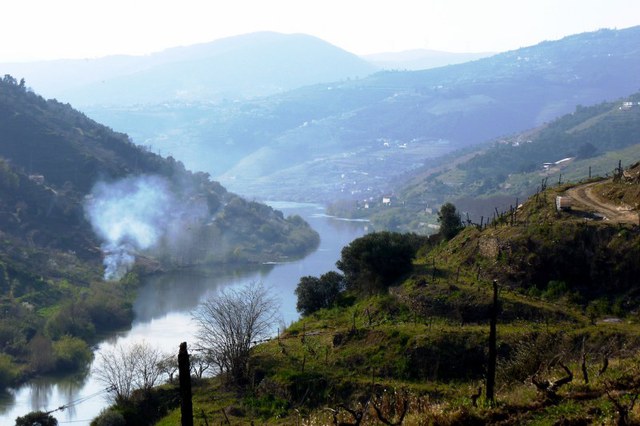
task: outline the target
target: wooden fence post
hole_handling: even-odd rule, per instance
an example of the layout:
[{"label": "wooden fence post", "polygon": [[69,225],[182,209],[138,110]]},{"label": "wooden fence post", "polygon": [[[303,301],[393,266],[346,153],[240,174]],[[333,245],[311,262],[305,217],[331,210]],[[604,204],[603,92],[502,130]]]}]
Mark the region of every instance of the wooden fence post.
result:
[{"label": "wooden fence post", "polygon": [[181,426],[193,426],[192,393],[191,387],[190,364],[189,355],[187,349],[187,342],[182,342],[179,347],[178,361],[179,367],[179,377],[181,406]]},{"label": "wooden fence post", "polygon": [[492,407],[495,403],[495,396],[494,392],[495,386],[496,366],[497,356],[497,318],[499,310],[498,301],[498,284],[496,280],[493,280],[493,305],[491,311],[490,325],[489,346],[486,385],[486,400]]}]

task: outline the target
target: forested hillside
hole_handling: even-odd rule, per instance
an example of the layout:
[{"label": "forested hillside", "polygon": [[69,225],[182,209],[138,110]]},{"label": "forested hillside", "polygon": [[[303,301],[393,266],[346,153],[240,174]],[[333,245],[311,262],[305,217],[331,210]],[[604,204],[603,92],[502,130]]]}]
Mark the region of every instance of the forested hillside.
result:
[{"label": "forested hillside", "polygon": [[98,124],[70,107],[55,101],[47,101],[27,89],[25,83],[7,75],[0,81],[0,277],[2,312],[0,319],[0,386],[30,374],[84,366],[90,354],[86,343],[105,330],[127,326],[131,319],[131,299],[140,273],[210,263],[259,262],[303,255],[318,245],[318,235],[299,217],[284,218],[282,213],[262,204],[247,201],[227,191],[206,174],[188,172],[180,162],[141,150],[124,135]]}]

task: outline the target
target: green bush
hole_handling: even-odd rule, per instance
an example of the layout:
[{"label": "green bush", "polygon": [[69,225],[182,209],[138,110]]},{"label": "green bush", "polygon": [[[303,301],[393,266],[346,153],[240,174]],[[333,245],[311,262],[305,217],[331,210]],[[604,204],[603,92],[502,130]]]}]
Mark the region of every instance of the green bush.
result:
[{"label": "green bush", "polygon": [[439,233],[447,240],[451,239],[463,229],[462,220],[454,205],[450,203],[444,203],[441,207],[438,213],[438,221],[440,224],[440,229]]},{"label": "green bush", "polygon": [[31,426],[35,425],[44,426],[58,426],[58,421],[51,415],[41,411],[35,411],[21,417],[17,417],[15,422],[15,426]]},{"label": "green bush", "polygon": [[108,409],[103,409],[97,417],[91,421],[90,426],[125,426],[126,422],[124,416],[119,412],[111,408],[106,408]]},{"label": "green bush", "polygon": [[566,282],[553,280],[548,282],[546,290],[541,294],[544,298],[552,300],[557,299],[567,293],[568,289]]},{"label": "green bush", "polygon": [[56,360],[57,368],[61,370],[77,370],[86,366],[92,360],[92,353],[87,344],[82,340],[78,338],[70,336],[64,336],[59,340],[53,343],[53,350]]},{"label": "green bush", "polygon": [[83,303],[72,301],[65,304],[55,313],[50,317],[45,326],[45,331],[48,336],[54,340],[66,335],[77,336],[88,340],[95,336],[95,328],[88,312],[86,305]]},{"label": "green bush", "polygon": [[18,372],[16,366],[13,362],[12,358],[8,355],[4,354],[0,354],[0,388],[5,388],[12,384],[17,376]]},{"label": "green bush", "polygon": [[53,354],[51,341],[48,337],[38,334],[31,339],[27,345],[29,356],[29,367],[33,372],[44,373],[53,371],[55,368],[55,358]]},{"label": "green bush", "polygon": [[249,397],[245,398],[244,403],[255,415],[264,420],[267,420],[271,418],[280,418],[286,416],[289,408],[289,402],[286,400],[273,395],[266,395],[259,397]]},{"label": "green bush", "polygon": [[336,302],[340,294],[345,289],[344,278],[341,274],[332,271],[324,274],[319,278],[311,276],[306,276],[301,278],[295,290],[297,298],[296,309],[304,316],[308,315],[320,309],[332,307]]},{"label": "green bush", "polygon": [[593,323],[598,317],[601,317],[610,314],[611,312],[610,302],[605,298],[598,298],[600,299],[592,300],[586,307],[585,313]]},{"label": "green bush", "polygon": [[[119,328],[123,328],[130,324],[133,318],[132,306],[128,299],[122,283],[117,284],[109,283],[96,283],[91,286],[92,293],[85,302],[86,309],[95,327],[96,331],[108,331]],[[136,274],[128,273],[127,278]]]},{"label": "green bush", "polygon": [[420,246],[426,243],[428,239],[412,234],[404,234],[389,232],[376,232],[364,236],[353,241],[341,250],[341,259],[335,264],[345,275],[346,288],[361,294],[372,294],[386,289],[395,281],[403,275],[411,271],[414,258]]}]

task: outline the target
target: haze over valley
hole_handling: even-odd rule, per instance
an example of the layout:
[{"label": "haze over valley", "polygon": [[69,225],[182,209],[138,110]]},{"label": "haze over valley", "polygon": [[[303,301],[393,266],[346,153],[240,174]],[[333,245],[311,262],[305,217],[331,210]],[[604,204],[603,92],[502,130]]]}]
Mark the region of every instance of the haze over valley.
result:
[{"label": "haze over valley", "polygon": [[640,4],[626,0],[512,3],[499,0],[461,5],[403,0],[393,7],[374,2],[311,2],[242,0],[226,5],[187,0],[184,4],[99,2],[93,5],[41,3],[28,12],[22,4],[7,5],[0,49],[0,391],[0,423],[21,426],[73,423],[92,425],[256,424],[505,424],[639,424],[640,290],[640,25]]},{"label": "haze over valley", "polygon": [[[87,113],[104,123],[127,132],[133,139],[155,151],[175,156],[192,169],[206,171],[234,191],[253,197],[330,202],[336,199],[365,199],[393,192],[389,181],[423,166],[424,162],[456,149],[474,145],[504,135],[538,126],[574,109],[578,105],[588,105],[625,96],[635,91],[639,83],[636,74],[627,71],[638,67],[637,48],[638,28],[617,31],[607,30],[568,37],[462,64],[424,71],[377,72],[369,76],[313,85],[261,98],[228,100],[215,103],[167,101],[163,104],[127,106],[126,97],[120,106],[94,106],[86,108]],[[296,186],[302,179],[305,187]]]}]

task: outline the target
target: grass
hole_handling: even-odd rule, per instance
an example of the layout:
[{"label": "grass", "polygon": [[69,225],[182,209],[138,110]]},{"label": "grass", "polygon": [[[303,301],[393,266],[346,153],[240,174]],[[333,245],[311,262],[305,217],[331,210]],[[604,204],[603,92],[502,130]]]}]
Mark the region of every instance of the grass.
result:
[{"label": "grass", "polygon": [[[612,361],[608,372],[601,377],[596,377],[597,366],[592,366],[593,378],[589,385],[584,385],[576,375],[574,381],[559,391],[562,400],[555,404],[545,404],[531,384],[500,382],[497,394],[498,404],[495,408],[482,403],[477,407],[473,407],[470,396],[484,383],[482,379],[457,381],[423,380],[416,381],[393,378],[381,378],[369,372],[366,367],[356,370],[347,370],[340,364],[354,355],[355,348],[331,352],[328,359],[321,356],[308,356],[303,373],[301,359],[305,353],[304,345],[297,338],[285,342],[286,356],[273,344],[263,345],[256,350],[255,361],[264,367],[261,357],[272,362],[269,378],[251,392],[250,396],[242,396],[218,386],[213,379],[195,388],[194,413],[196,424],[204,424],[205,416],[209,424],[226,424],[226,418],[232,424],[315,424],[320,425],[333,424],[333,409],[341,421],[353,421],[352,417],[342,405],[354,411],[363,410],[363,402],[373,394],[376,403],[388,418],[399,417],[403,401],[408,401],[408,411],[403,424],[486,424],[500,419],[505,424],[524,424],[537,425],[556,424],[561,419],[601,424],[613,424],[616,413],[604,390],[605,383],[613,383],[621,388],[625,376],[636,361],[622,358]],[[179,425],[179,411],[175,410],[158,425]],[[364,424],[380,424],[370,402]],[[318,381],[329,381],[332,386],[320,386],[307,392]],[[360,340],[360,346],[377,344],[368,337]],[[572,363],[568,366],[575,372],[579,371],[579,364]],[[555,377],[558,371],[552,371],[548,377]],[[510,334],[507,330],[501,329],[501,334]],[[518,332],[524,334],[521,327]]]},{"label": "grass", "polygon": [[[488,334],[487,325],[479,323],[462,325],[440,318],[435,322],[408,321],[403,309],[392,305],[386,296],[377,296],[360,301],[350,309],[335,309],[324,311],[295,323],[280,338],[255,348],[252,362],[255,371],[265,378],[245,395],[236,394],[225,389],[213,380],[203,382],[195,389],[194,410],[196,423],[203,412],[210,424],[226,424],[225,415],[232,424],[294,424],[331,424],[333,420],[332,410],[337,410],[340,421],[350,421],[350,415],[340,404],[357,411],[363,409],[362,401],[373,395],[377,405],[386,407],[388,416],[399,415],[397,407],[405,400],[411,401],[404,424],[427,424],[424,419],[429,419],[433,424],[484,423],[501,416],[510,424],[555,424],[559,418],[611,423],[616,416],[602,386],[606,383],[623,383],[636,361],[621,353],[611,360],[607,374],[596,378],[601,365],[596,353],[600,343],[616,337],[636,347],[640,331],[635,324],[616,324],[590,325],[586,320],[578,327],[564,323],[534,325],[526,321],[515,321],[499,325],[499,345],[515,345],[536,335],[557,336],[557,351],[567,350],[567,364],[574,373],[574,381],[559,391],[561,402],[545,406],[533,386],[519,382],[499,381],[498,406],[494,408],[484,405],[473,407],[470,397],[483,382],[482,373],[473,378],[415,376],[416,372],[407,373],[405,353],[412,348],[438,348],[443,354],[442,362],[450,362],[452,358],[445,353],[454,349],[456,343],[469,342],[472,347],[482,346]],[[586,335],[593,346],[589,355],[591,383],[585,386],[579,377],[580,366],[574,344]],[[369,325],[367,316],[358,320],[353,331],[353,312],[359,309],[386,306],[386,310],[376,311],[375,319],[383,320]],[[175,425],[180,417],[175,410],[159,425]],[[370,403],[365,424],[379,424]],[[562,372],[556,368],[544,373],[544,377],[555,378]],[[550,359],[558,353],[547,354]],[[445,374],[455,374],[445,369]]]},{"label": "grass", "polygon": [[[289,424],[320,425],[354,421],[353,413],[365,416],[362,425],[381,424],[374,405],[385,419],[398,422],[407,403],[403,425],[503,424],[508,425],[613,424],[620,419],[619,407],[628,407],[630,422],[640,422],[639,408],[630,406],[634,396],[640,393],[640,326],[637,313],[633,313],[633,284],[616,287],[605,281],[598,281],[606,295],[572,280],[572,276],[547,278],[537,270],[554,270],[549,264],[572,253],[564,248],[579,244],[596,251],[602,246],[614,256],[640,241],[637,229],[611,227],[602,223],[587,223],[573,216],[555,212],[552,199],[562,186],[524,203],[513,226],[507,218],[483,230],[469,226],[452,240],[420,252],[412,272],[384,294],[344,299],[342,306],[316,312],[292,324],[278,338],[253,348],[250,385],[241,392],[226,389],[214,378],[199,384],[194,403],[210,424]],[[488,323],[493,278],[500,282],[501,313],[498,319],[497,404],[491,405],[481,396],[474,407],[472,395],[484,384],[487,359]],[[552,383],[567,375],[562,364],[572,372],[573,379],[549,394],[535,389],[531,378]],[[622,315],[621,322],[609,323],[598,321],[617,302]],[[159,424],[177,424],[175,411]],[[583,380],[583,359],[590,383]],[[569,271],[570,262],[555,264]],[[618,262],[617,273],[629,266]],[[204,424],[196,411],[196,424]]]}]

